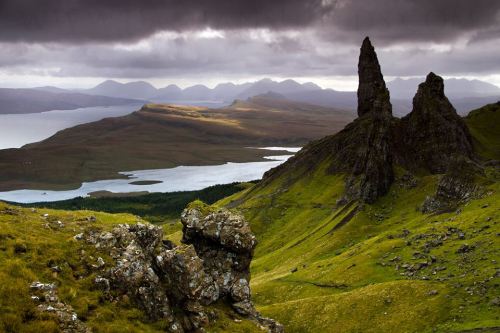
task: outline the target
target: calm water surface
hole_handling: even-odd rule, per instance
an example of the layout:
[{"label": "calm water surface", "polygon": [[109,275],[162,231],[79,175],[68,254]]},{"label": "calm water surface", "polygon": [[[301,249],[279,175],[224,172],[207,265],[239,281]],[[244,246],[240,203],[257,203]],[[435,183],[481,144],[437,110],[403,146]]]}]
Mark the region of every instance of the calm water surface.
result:
[{"label": "calm water surface", "polygon": [[80,124],[96,121],[104,118],[121,116],[129,114],[141,108],[141,104],[131,104],[131,105],[83,108],[72,110],[58,110],[29,114],[8,114],[0,115],[0,149],[13,148],[18,148],[26,144],[41,141],[51,136],[60,130]]},{"label": "calm water surface", "polygon": [[[125,193],[146,191],[151,192],[171,192],[178,191],[199,190],[212,185],[246,181],[260,179],[266,171],[281,164],[293,155],[266,156],[267,161],[239,163],[229,162],[221,165],[199,166],[181,166],[173,168],[120,172],[129,179],[122,179],[102,180],[84,183],[77,189],[64,191],[20,190],[0,192],[0,200],[24,203],[65,200],[81,196],[85,197],[90,193],[100,191],[107,191],[115,193]],[[301,148],[265,147],[266,150],[296,152]],[[160,183],[145,185],[135,185],[130,183],[138,181],[155,181]]]}]

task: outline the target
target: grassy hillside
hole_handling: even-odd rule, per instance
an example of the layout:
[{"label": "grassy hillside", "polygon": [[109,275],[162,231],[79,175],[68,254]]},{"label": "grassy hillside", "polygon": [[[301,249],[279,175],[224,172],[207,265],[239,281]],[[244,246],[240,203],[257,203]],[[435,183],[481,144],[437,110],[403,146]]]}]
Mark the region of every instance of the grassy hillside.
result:
[{"label": "grassy hillside", "polygon": [[34,189],[64,189],[80,187],[80,182],[123,177],[117,173],[123,171],[174,167],[181,165],[210,165],[228,162],[247,162],[260,160],[271,152],[246,147],[281,145],[296,146],[338,130],[353,118],[352,114],[340,110],[309,106],[296,102],[278,102],[263,98],[243,107],[236,105],[227,108],[215,109],[170,105],[149,104],[133,114],[122,117],[109,118],[63,130],[41,142],[28,145],[18,149],[0,150],[0,191],[25,188]]},{"label": "grassy hillside", "polygon": [[489,104],[476,110],[471,111],[465,118],[465,120],[474,138],[475,147],[478,152],[486,158],[500,160],[500,102],[493,104]]},{"label": "grassy hillside", "polygon": [[[423,214],[419,208],[427,197],[435,193],[439,175],[423,175],[409,183],[404,170],[397,170],[396,180],[388,194],[371,205],[354,202],[338,204],[344,188],[343,176],[328,174],[326,170],[330,163],[327,159],[312,172],[298,168],[262,185],[258,185],[223,200],[217,204],[239,209],[248,219],[259,240],[252,266],[252,285],[255,301],[260,311],[284,324],[288,332],[495,332],[500,329],[500,300],[498,293],[500,282],[500,194],[499,172],[493,167],[487,167],[485,176],[479,179],[485,193],[482,198],[473,200],[453,211],[440,214]],[[491,124],[493,114],[483,114],[484,110],[469,117],[468,122],[476,141],[483,144],[483,156],[494,156],[498,141],[498,131],[481,128],[481,124]]]},{"label": "grassy hillside", "polygon": [[[38,210],[11,206],[0,202],[0,292],[0,332],[18,333],[35,332],[55,333],[60,331],[56,319],[50,315],[40,315],[36,310],[37,303],[31,299],[30,284],[35,281],[57,284],[59,300],[73,307],[79,319],[95,332],[164,332],[165,328],[162,322],[153,323],[148,321],[144,313],[135,308],[126,297],[111,302],[95,286],[94,281],[96,274],[92,267],[97,261],[97,257],[102,257],[107,265],[114,261],[110,256],[100,252],[92,245],[74,240],[75,235],[88,229],[109,230],[119,223],[133,224],[142,221],[134,216],[126,214],[110,214],[85,211],[63,211],[42,209]],[[210,332],[262,332],[257,326],[233,313],[226,305],[221,303],[211,307],[218,317],[207,329]]]}]

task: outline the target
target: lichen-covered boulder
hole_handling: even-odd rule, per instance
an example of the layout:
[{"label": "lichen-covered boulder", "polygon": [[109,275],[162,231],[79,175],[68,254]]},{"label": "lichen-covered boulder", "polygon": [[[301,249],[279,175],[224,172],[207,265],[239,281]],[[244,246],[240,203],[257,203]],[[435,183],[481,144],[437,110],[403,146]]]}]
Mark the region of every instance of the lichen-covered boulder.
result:
[{"label": "lichen-covered boulder", "polygon": [[183,232],[183,242],[188,243],[195,243],[194,240],[201,240],[205,243],[213,241],[217,248],[223,247],[233,252],[247,254],[252,254],[257,242],[248,224],[242,216],[234,213],[226,209],[220,209],[214,212],[210,212],[205,215],[198,209],[191,209],[187,208],[182,214],[181,221],[184,227]]},{"label": "lichen-covered boulder", "polygon": [[[218,286],[221,296],[230,295],[233,289],[233,285],[241,284],[240,280],[245,280],[247,285],[250,278],[249,266],[253,255],[253,251],[256,244],[256,239],[245,219],[240,215],[233,213],[226,209],[220,209],[203,214],[199,208],[188,208],[181,214],[181,221],[183,224],[183,242],[187,244],[192,244],[196,250],[197,255],[203,260],[204,266],[209,275],[214,279]],[[233,290],[238,290],[237,286]]]},{"label": "lichen-covered boulder", "polygon": [[255,309],[251,301],[249,282],[250,276],[249,267],[256,241],[248,224],[243,217],[226,210],[212,211],[208,214],[198,209],[188,209],[183,212],[184,239],[187,244],[177,246],[170,241],[163,239],[162,228],[150,224],[118,225],[110,231],[100,231],[91,229],[75,237],[75,241],[85,241],[95,246],[100,251],[105,251],[114,261],[110,264],[100,257],[92,268],[99,272],[94,280],[97,289],[101,290],[110,300],[126,295],[153,321],[162,320],[167,322],[167,330],[172,333],[191,332],[204,332],[203,327],[209,323],[210,313],[205,307],[221,299],[227,300],[232,304],[235,311],[246,316],[273,333],[283,332],[282,326],[271,319],[262,317]]},{"label": "lichen-covered boulder", "polygon": [[202,260],[205,270],[213,280],[217,286],[220,298],[224,298],[231,302],[233,309],[237,312],[255,320],[270,332],[283,332],[283,326],[271,319],[262,317],[256,310],[251,300],[250,282],[250,263],[253,256],[253,251],[257,243],[255,235],[251,231],[249,225],[243,216],[225,209],[212,209],[205,205],[193,205],[182,212],[181,221],[183,225],[183,242],[193,246],[198,256]]},{"label": "lichen-covered boulder", "polygon": [[86,240],[97,248],[103,250],[107,250],[109,255],[115,259],[115,265],[102,273],[106,277],[98,276],[95,280],[96,285],[102,290],[106,291],[110,289],[119,290],[128,295],[138,307],[146,313],[150,320],[167,320],[171,332],[183,332],[182,326],[175,317],[162,278],[155,269],[154,261],[157,248],[163,239],[163,232],[161,228],[148,224],[139,223],[132,225],[124,224],[116,226],[109,232],[91,232],[87,234]]},{"label": "lichen-covered boulder", "polygon": [[182,245],[171,249],[162,249],[156,257],[156,264],[164,276],[172,294],[178,301],[185,302],[189,301],[194,302],[199,302],[206,305],[215,302],[219,297],[219,290],[217,285],[210,275],[205,272],[203,261],[198,256],[192,245]]}]

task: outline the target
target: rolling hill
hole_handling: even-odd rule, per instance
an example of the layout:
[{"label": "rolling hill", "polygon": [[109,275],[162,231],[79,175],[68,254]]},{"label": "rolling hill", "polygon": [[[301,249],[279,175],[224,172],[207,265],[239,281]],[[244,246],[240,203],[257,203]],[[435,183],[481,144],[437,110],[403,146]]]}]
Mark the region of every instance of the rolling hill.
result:
[{"label": "rolling hill", "polygon": [[78,187],[82,181],[116,178],[119,171],[175,167],[181,165],[198,165],[221,164],[228,161],[241,162],[258,160],[270,153],[259,149],[250,149],[245,147],[280,145],[297,146],[340,129],[354,117],[351,112],[321,107],[263,96],[258,96],[245,101],[238,101],[229,107],[218,109],[150,104],[128,116],[104,119],[100,121],[81,125],[64,130],[41,142],[27,145],[19,149],[0,150],[0,189],[38,188],[42,189]]}]

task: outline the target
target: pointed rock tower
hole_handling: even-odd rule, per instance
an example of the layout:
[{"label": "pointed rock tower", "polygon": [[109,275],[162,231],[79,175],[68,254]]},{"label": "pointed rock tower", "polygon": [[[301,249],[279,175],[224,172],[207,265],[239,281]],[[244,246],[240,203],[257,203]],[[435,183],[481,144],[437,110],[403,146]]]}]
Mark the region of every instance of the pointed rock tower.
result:
[{"label": "pointed rock tower", "polygon": [[471,136],[465,123],[444,94],[444,84],[442,78],[431,72],[423,83],[419,85],[418,90],[413,100],[413,109],[411,113],[402,119],[401,127],[404,134],[404,143],[408,167],[425,169],[433,173],[441,173],[446,172],[448,167],[457,159],[473,159],[473,149]]},{"label": "pointed rock tower", "polygon": [[368,37],[366,37],[363,41],[360,52],[358,67],[359,84],[357,92],[358,102],[357,112],[359,117],[361,117],[369,113],[379,115],[392,115],[392,106],[390,102],[390,95],[385,83],[378,60],[376,53]]},{"label": "pointed rock tower", "polygon": [[375,201],[378,197],[387,193],[394,179],[392,163],[393,157],[391,144],[392,140],[392,131],[395,120],[391,115],[392,109],[389,99],[389,93],[386,87],[374,49],[367,37],[360,50],[359,67],[358,112],[360,117],[348,125],[339,133],[311,143],[292,158],[280,166],[267,172],[264,177],[263,185],[286,172],[291,177],[290,182],[313,172],[321,164],[328,163],[327,173],[345,173],[345,200],[359,200],[370,203]]}]

